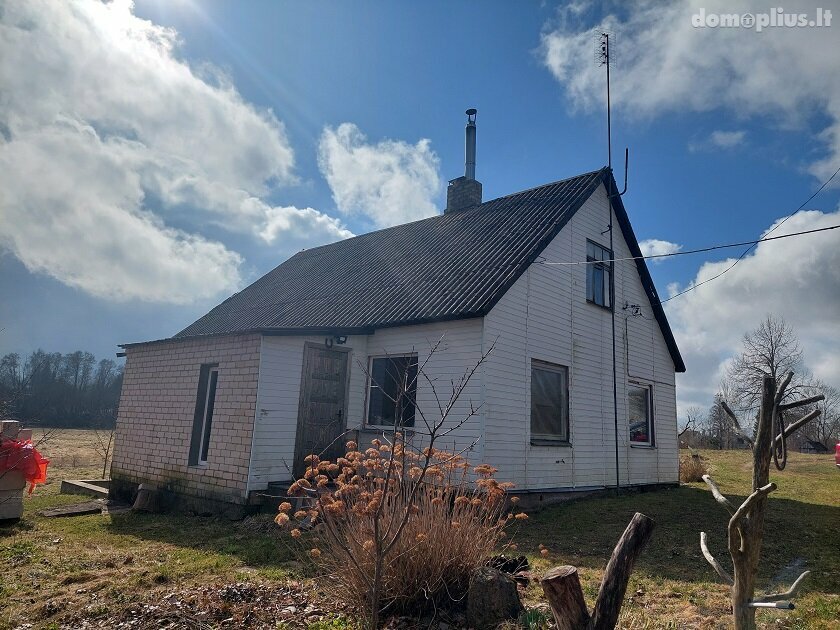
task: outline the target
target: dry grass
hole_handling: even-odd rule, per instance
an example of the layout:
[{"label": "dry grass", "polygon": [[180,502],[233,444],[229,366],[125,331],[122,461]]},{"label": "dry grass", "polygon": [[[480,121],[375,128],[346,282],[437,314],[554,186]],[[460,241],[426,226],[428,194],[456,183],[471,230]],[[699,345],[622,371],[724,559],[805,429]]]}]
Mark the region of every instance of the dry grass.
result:
[{"label": "dry grass", "polygon": [[[25,503],[24,519],[17,526],[0,529],[0,630],[7,630],[29,621],[35,628],[80,627],[89,620],[94,627],[115,627],[130,608],[144,604],[159,605],[169,593],[193,592],[204,585],[265,582],[273,587],[296,584],[307,586],[311,603],[322,610],[332,610],[331,594],[319,591],[329,580],[309,580],[310,568],[299,561],[271,525],[271,515],[257,516],[238,524],[214,518],[131,514],[48,520],[37,515],[40,509],[87,499],[57,494],[61,478],[86,478],[101,473],[101,463],[81,445],[87,441],[83,432],[69,431],[42,451],[54,461],[47,484],[39,487]],[[549,508],[518,524],[519,550],[529,556],[535,576],[560,563],[579,566],[584,593],[591,607],[611,550],[633,513],[640,510],[657,522],[652,541],[642,555],[630,582],[620,622],[620,628],[699,628],[704,630],[731,627],[727,589],[702,557],[698,546],[699,530],[708,531],[712,551],[723,562],[727,560],[725,536],[727,516],[701,481],[665,491],[594,496]],[[787,585],[805,568],[812,571],[792,612],[759,612],[759,626],[786,629],[840,629],[840,547],[837,534],[840,523],[840,472],[835,469],[832,455],[791,454],[786,471],[770,473],[779,490],[771,494],[759,583],[761,590]],[[749,455],[746,451],[704,451],[700,452],[722,492],[738,501],[748,493],[751,479]],[[545,602],[537,583],[525,592],[529,607]],[[326,618],[319,628],[346,628],[325,612]],[[551,550],[546,559],[540,554],[540,542]],[[283,629],[307,626],[284,622]],[[533,628],[544,618],[535,613]]]},{"label": "dry grass", "polygon": [[701,482],[703,475],[707,474],[708,470],[700,454],[696,453],[685,453],[680,455],[679,464],[679,478],[681,483],[690,483]]}]

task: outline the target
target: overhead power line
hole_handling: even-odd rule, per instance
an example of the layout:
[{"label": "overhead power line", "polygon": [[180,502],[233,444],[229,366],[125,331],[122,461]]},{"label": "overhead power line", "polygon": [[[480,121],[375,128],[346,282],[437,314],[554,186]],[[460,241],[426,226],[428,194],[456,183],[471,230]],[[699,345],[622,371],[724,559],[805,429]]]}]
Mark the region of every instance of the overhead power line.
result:
[{"label": "overhead power line", "polygon": [[759,243],[832,230],[840,228],[840,225],[831,226],[787,234],[774,237],[768,236],[801,210],[817,196],[840,172],[840,166],[813,194],[791,213],[770,229],[764,237],[755,240],[724,244],[689,250],[659,254],[626,257],[595,261],[556,262],[537,259],[534,264],[539,264],[555,266],[564,266],[583,265],[610,262],[617,262],[644,259],[655,259],[700,253],[748,245],[748,246],[731,265],[719,273],[701,282],[692,285],[670,297],[660,301],[660,304],[672,300],[722,276],[733,268]]},{"label": "overhead power line", "polygon": [[771,241],[821,232],[840,228],[840,224],[830,226],[786,234],[773,237],[765,237],[755,240],[710,246],[702,248],[659,254],[655,254],[617,258],[601,260],[566,262],[538,261],[534,264],[539,264],[555,266],[569,266],[595,264],[601,264],[611,262],[617,262],[630,261],[644,259],[655,259],[700,253],[749,245],[753,246],[758,243]]},{"label": "overhead power line", "polygon": [[[660,300],[660,304],[672,300],[722,276],[733,268],[755,247],[756,243],[753,243],[741,253],[739,257],[728,267],[716,275],[701,282],[691,285],[682,291],[663,300]],[[801,210],[823,190],[840,172],[840,166],[806,201],[805,201],[793,212],[787,216],[767,233],[768,235],[777,229],[789,219]]]}]

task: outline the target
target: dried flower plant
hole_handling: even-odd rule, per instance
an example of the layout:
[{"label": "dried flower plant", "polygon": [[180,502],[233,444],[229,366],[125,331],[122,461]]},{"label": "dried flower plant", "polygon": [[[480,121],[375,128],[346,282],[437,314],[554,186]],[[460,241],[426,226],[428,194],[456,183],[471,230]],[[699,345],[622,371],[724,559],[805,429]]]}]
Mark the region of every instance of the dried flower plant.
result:
[{"label": "dried flower plant", "polygon": [[[295,512],[292,519],[317,523],[319,545],[309,553],[330,575],[326,582],[342,599],[355,606],[368,627],[377,628],[382,612],[414,611],[464,595],[472,571],[483,564],[502,542],[505,525],[514,518],[506,492],[514,485],[495,480],[496,469],[486,464],[472,466],[464,455],[469,447],[455,453],[437,449],[435,444],[456,430],[478,412],[471,404],[465,418],[447,423],[458,399],[489,353],[454,383],[448,400],[439,398],[434,382],[423,371],[428,359],[418,366],[415,378],[425,379],[439,403],[439,413],[431,420],[417,404],[415,410],[423,425],[406,431],[399,422],[366,450],[350,440],[345,455],[330,462],[314,454],[306,456],[307,472],[288,489],[291,496],[302,497],[309,507]],[[276,520],[283,525],[291,521],[292,504],[282,503]],[[405,382],[395,403],[415,384]],[[293,524],[292,537],[300,537],[299,527]],[[438,350],[441,340],[430,349],[429,358]],[[524,512],[514,516],[524,520]]]}]

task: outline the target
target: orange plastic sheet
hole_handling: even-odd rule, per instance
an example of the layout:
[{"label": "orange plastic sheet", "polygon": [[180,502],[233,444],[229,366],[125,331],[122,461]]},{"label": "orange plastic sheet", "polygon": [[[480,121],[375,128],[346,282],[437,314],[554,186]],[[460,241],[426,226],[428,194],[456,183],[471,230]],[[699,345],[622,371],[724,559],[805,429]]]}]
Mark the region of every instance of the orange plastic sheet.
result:
[{"label": "orange plastic sheet", "polygon": [[3,438],[0,442],[0,475],[12,470],[20,471],[29,485],[28,494],[32,493],[36,484],[43,484],[46,480],[49,461],[39,453],[30,440],[21,441]]}]

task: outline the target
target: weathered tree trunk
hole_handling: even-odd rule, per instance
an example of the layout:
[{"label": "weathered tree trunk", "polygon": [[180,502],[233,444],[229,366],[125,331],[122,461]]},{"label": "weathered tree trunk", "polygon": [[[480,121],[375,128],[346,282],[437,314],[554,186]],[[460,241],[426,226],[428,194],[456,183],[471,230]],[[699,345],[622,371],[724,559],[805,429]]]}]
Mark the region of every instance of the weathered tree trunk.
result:
[{"label": "weathered tree trunk", "polygon": [[653,520],[640,513],[636,513],[628,525],[618,542],[607,565],[591,618],[588,614],[576,568],[569,566],[556,567],[548,572],[541,582],[559,630],[612,630],[616,625],[634,564],[649,541],[655,524]]},{"label": "weathered tree trunk", "polygon": [[542,579],[541,584],[554,616],[558,630],[577,630],[581,628],[586,628],[590,618],[581,587],[576,566],[565,565],[556,567],[548,571]]},{"label": "weathered tree trunk", "polygon": [[[794,595],[809,572],[804,572],[786,592],[755,597],[755,584],[760,558],[768,494],[777,487],[768,481],[770,461],[777,447],[782,450],[781,464],[776,460],[777,468],[782,469],[785,456],[785,438],[806,423],[821,414],[819,410],[813,410],[784,429],[776,420],[781,408],[788,409],[808,405],[823,398],[818,396],[781,405],[785,391],[794,373],[789,373],[778,385],[774,377],[768,375],[763,379],[761,405],[753,444],[753,469],[752,492],[736,510],[707,474],[702,478],[709,486],[716,501],[725,507],[732,515],[728,524],[728,547],[735,571],[731,578],[708,549],[705,532],[701,532],[700,543],[702,552],[711,565],[724,581],[731,585],[731,597],[735,630],[755,630],[756,606],[777,602]],[[736,416],[723,401],[722,407],[733,423],[733,428],[746,439]],[[775,435],[777,425],[780,433]]]},{"label": "weathered tree trunk", "polygon": [[[762,493],[756,498],[752,508],[745,519],[735,526],[730,523],[729,534],[729,548],[734,567],[734,582],[731,593],[734,619],[736,630],[754,630],[756,609],[748,606],[753,599],[763,537],[764,521],[767,499],[767,493]],[[771,377],[766,377],[763,382],[762,401],[753,450],[753,492],[768,485],[772,435],[776,392],[776,381]]]}]

